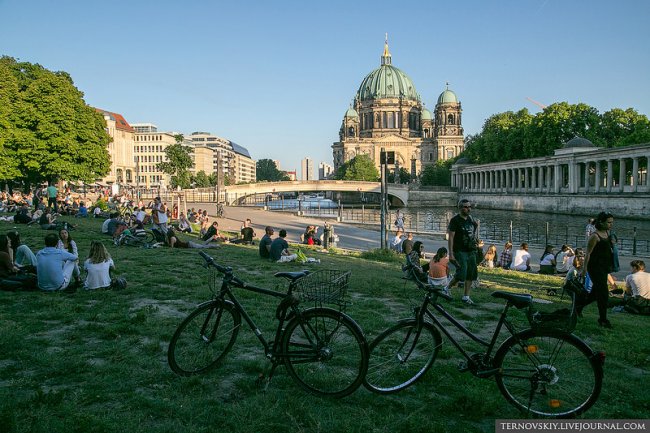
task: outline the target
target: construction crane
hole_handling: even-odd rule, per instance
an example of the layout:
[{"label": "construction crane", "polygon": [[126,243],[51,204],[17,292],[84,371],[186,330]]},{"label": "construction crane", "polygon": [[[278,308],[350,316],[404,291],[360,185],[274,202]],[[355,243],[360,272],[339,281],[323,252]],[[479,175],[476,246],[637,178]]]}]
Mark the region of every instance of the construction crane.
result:
[{"label": "construction crane", "polygon": [[526,97],[527,100],[541,108],[542,110],[546,108],[547,106],[537,101],[536,101],[529,97]]}]

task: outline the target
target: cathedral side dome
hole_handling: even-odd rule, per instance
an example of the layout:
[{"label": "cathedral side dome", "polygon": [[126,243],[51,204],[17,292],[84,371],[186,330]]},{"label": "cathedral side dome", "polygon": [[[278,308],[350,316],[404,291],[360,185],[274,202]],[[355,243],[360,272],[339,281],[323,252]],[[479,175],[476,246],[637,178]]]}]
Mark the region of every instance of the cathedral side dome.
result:
[{"label": "cathedral side dome", "polygon": [[359,116],[357,112],[354,108],[349,108],[346,112],[344,116],[344,117],[349,118],[359,118]]},{"label": "cathedral side dome", "polygon": [[424,108],[423,107],[421,114],[421,120],[424,121],[429,121],[433,120],[433,116],[431,112],[428,109]]},{"label": "cathedral side dome", "polygon": [[451,103],[458,103],[458,99],[456,95],[453,91],[447,89],[441,93],[437,101],[438,104]]}]

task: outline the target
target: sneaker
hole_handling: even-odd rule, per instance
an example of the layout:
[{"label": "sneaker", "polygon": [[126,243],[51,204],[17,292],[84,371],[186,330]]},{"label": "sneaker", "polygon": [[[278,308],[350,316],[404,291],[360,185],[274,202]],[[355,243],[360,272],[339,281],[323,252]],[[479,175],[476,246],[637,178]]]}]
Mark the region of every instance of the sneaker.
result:
[{"label": "sneaker", "polygon": [[451,297],[452,296],[450,292],[449,286],[445,286],[441,291],[444,295]]},{"label": "sneaker", "polygon": [[469,296],[463,296],[462,299],[461,299],[464,304],[469,305],[474,305],[474,303]]}]

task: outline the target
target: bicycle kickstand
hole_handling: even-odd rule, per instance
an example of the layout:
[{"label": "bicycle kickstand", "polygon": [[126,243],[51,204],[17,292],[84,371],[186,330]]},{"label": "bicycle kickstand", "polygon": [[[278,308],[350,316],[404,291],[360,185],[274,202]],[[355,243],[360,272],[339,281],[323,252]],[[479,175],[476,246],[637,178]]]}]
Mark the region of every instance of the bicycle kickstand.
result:
[{"label": "bicycle kickstand", "polygon": [[268,377],[263,374],[265,373],[260,373],[256,381],[256,386],[263,388],[263,391],[267,391],[268,387],[273,376],[275,370],[278,364],[274,362],[273,361]]}]

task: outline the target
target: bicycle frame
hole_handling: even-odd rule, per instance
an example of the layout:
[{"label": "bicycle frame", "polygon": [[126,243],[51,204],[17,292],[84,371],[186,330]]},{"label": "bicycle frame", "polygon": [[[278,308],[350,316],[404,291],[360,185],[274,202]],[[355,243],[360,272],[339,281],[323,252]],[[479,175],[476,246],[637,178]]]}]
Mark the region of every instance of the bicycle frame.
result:
[{"label": "bicycle frame", "polygon": [[[215,298],[227,302],[231,302],[258,339],[264,348],[265,356],[275,363],[276,357],[282,355],[278,349],[284,328],[283,326],[289,316],[286,311],[290,310],[298,315],[300,314],[296,306],[299,303],[291,297],[292,290],[295,285],[295,281],[290,283],[288,292],[282,292],[254,286],[247,284],[239,284],[230,280],[226,275],[222,282],[221,290]],[[278,307],[279,311],[278,317],[279,321],[272,344],[265,338],[260,329],[233,292],[231,288],[231,282],[236,287],[261,294],[291,301],[284,305],[282,301]]]},{"label": "bicycle frame", "polygon": [[[436,316],[429,309],[430,304],[439,313],[443,316],[457,329],[474,341],[488,349],[482,355],[483,359],[489,359],[500,335],[503,325],[514,336],[516,333],[510,322],[506,319],[508,310],[512,305],[507,301],[501,314],[491,339],[489,342],[482,339],[473,333],[457,320],[437,301],[438,295],[436,294],[427,293],[423,302],[422,306],[416,309],[416,318],[419,325],[423,322],[426,315],[451,342],[454,346],[467,360],[469,364],[476,366],[476,362],[472,357],[452,335]],[[496,370],[483,372],[483,374],[490,375],[496,373]]]}]

